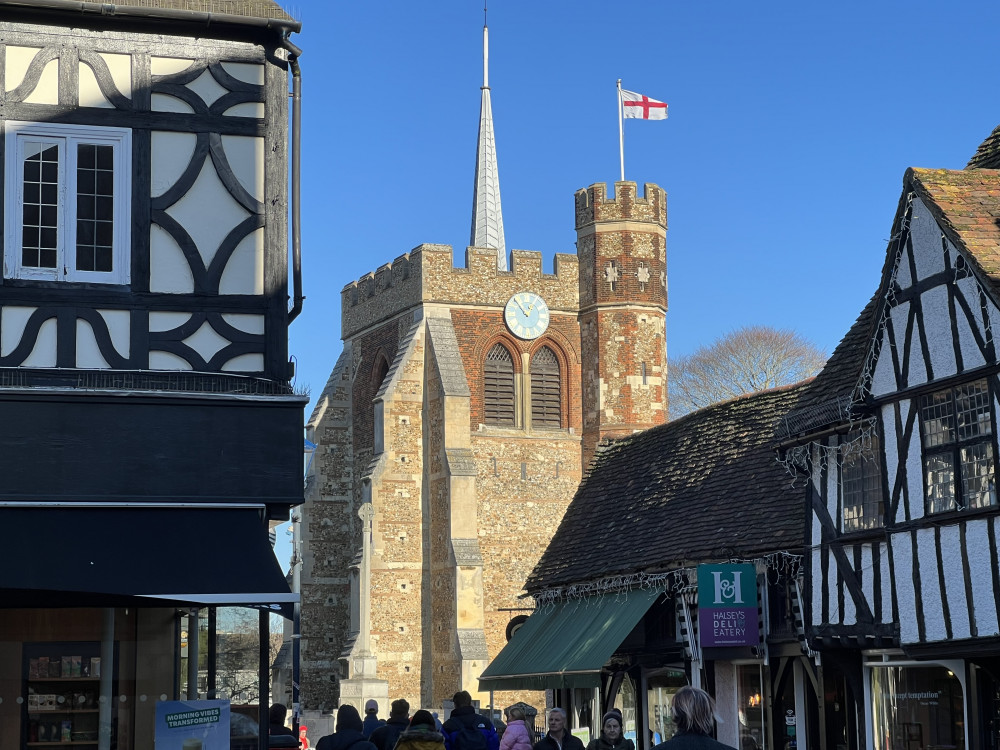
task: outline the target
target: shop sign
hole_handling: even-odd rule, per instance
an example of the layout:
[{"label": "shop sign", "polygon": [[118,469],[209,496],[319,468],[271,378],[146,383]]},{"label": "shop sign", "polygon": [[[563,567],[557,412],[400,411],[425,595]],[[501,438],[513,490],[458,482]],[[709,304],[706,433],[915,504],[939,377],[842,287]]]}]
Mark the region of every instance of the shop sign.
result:
[{"label": "shop sign", "polygon": [[161,701],[156,704],[155,750],[230,750],[230,705],[228,700],[192,700],[190,701]]},{"label": "shop sign", "polygon": [[760,642],[758,619],[756,573],[753,564],[712,564],[698,566],[697,572],[698,586],[699,640],[701,647],[757,646]]}]

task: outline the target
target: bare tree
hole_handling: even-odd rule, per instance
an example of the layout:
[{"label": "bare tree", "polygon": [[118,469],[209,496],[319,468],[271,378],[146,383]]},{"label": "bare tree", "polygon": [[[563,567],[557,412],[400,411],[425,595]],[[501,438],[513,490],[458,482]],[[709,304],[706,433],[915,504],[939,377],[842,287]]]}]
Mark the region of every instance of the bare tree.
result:
[{"label": "bare tree", "polygon": [[717,402],[738,396],[796,382],[816,374],[826,362],[826,354],[796,332],[763,326],[750,326],[730,332],[709,345],[701,347],[691,354],[669,361],[669,411],[672,419]]}]

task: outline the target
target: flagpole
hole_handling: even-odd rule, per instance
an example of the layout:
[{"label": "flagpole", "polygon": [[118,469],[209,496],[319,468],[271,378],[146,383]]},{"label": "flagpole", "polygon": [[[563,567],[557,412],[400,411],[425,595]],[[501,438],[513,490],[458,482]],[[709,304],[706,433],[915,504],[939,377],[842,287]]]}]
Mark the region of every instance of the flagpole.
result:
[{"label": "flagpole", "polygon": [[624,148],[623,125],[623,112],[622,97],[621,80],[617,79],[619,127],[620,155],[621,181],[625,182],[624,161]]}]

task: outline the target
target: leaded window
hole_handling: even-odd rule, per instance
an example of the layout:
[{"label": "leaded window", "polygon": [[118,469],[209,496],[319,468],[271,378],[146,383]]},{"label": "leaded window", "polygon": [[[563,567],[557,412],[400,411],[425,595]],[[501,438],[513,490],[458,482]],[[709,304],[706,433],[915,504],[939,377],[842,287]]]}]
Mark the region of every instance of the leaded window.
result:
[{"label": "leaded window", "polygon": [[502,344],[495,344],[488,353],[484,365],[484,397],[485,419],[486,424],[515,425],[515,398],[513,361],[510,353]]},{"label": "leaded window", "polygon": [[531,388],[531,413],[532,427],[553,427],[557,428],[561,426],[561,387],[559,362],[554,352],[549,347],[543,347],[532,356],[530,366]]},{"label": "leaded window", "polygon": [[920,410],[923,444],[923,461],[925,484],[925,509],[928,514],[949,511],[989,507],[996,504],[995,469],[991,399],[987,381],[983,379],[920,397]]},{"label": "leaded window", "polygon": [[130,246],[130,130],[119,128],[9,121],[6,126],[5,255],[7,274],[14,278],[105,283],[128,283]]},{"label": "leaded window", "polygon": [[845,435],[840,448],[841,464],[842,530],[846,533],[881,528],[884,524],[884,505],[880,464],[880,448],[878,436],[870,432],[855,431]]}]

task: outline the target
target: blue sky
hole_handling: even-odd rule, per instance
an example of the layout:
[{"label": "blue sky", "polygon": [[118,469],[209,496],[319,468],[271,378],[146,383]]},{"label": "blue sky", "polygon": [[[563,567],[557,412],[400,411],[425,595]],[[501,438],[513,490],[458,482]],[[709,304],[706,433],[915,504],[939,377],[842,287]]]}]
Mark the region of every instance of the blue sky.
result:
[{"label": "blue sky", "polygon": [[[556,252],[574,252],[573,193],[593,183],[619,180],[618,128],[615,83],[670,104],[668,121],[625,123],[626,180],[657,183],[669,193],[667,357],[683,355],[741,325],[758,324],[794,329],[830,352],[875,290],[906,166],[961,168],[1000,120],[999,50],[993,37],[1000,26],[1000,2],[859,2],[683,3],[670,0],[492,0],[490,7],[490,76],[507,247],[541,251],[547,272]],[[291,328],[290,351],[297,361],[297,385],[311,389],[310,412],[340,352],[340,291],[344,285],[422,243],[452,244],[460,264],[468,241],[481,82],[482,0],[358,3],[329,0],[301,0],[284,5],[304,26],[292,39],[303,48],[303,227],[304,311]]]}]

